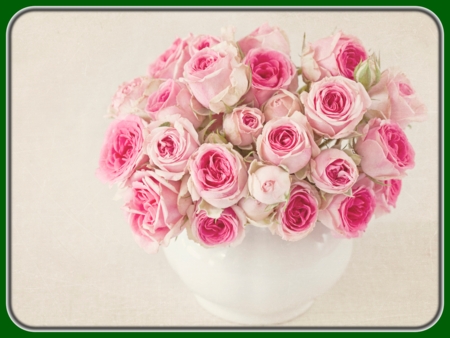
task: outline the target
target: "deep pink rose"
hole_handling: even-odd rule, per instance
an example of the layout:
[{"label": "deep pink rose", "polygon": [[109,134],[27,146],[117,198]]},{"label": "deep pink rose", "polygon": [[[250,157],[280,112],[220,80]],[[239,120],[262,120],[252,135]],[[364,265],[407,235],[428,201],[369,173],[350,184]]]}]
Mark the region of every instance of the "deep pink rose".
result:
[{"label": "deep pink rose", "polygon": [[359,237],[366,229],[369,222],[373,216],[376,204],[375,196],[373,190],[374,183],[362,174],[356,183],[352,188],[352,196],[348,196],[341,194],[327,195],[326,202],[323,210],[319,210],[319,221],[329,228],[333,230],[338,234],[347,238]]},{"label": "deep pink rose", "polygon": [[279,205],[277,209],[277,220],[272,227],[272,231],[278,235],[283,239],[289,241],[296,241],[301,239],[308,235],[313,229],[316,223],[321,199],[316,189],[306,181],[302,180],[303,181],[294,181],[291,186],[290,192],[290,196],[288,201]]},{"label": "deep pink rose", "polygon": [[291,116],[294,112],[298,111],[303,112],[303,108],[298,95],[283,89],[279,90],[281,91],[276,92],[273,96],[269,98],[267,102],[263,105],[261,109],[265,117],[266,122],[278,117]]},{"label": "deep pink rose", "polygon": [[241,61],[237,48],[230,43],[223,42],[212,47],[205,48],[194,54],[190,60],[185,64],[184,71],[184,80],[188,85],[192,93],[195,97],[204,107],[208,108],[215,114],[226,112],[228,107],[236,105],[248,89],[249,85],[248,80],[249,70]]},{"label": "deep pink rose", "polygon": [[200,147],[192,156],[189,166],[190,179],[187,186],[194,202],[202,198],[216,208],[226,208],[236,203],[247,194],[247,177],[248,177],[246,165],[241,155],[233,149],[231,144],[212,144],[204,143]]},{"label": "deep pink rose", "polygon": [[194,38],[190,41],[189,46],[190,55],[192,56],[199,51],[205,48],[213,47],[221,42],[219,39],[213,36],[209,35],[198,35],[198,36]]},{"label": "deep pink rose", "polygon": [[312,156],[317,156],[319,152],[319,148],[314,141],[313,133],[304,115],[299,112],[295,112],[291,117],[284,117],[272,120],[265,124],[262,133],[257,140],[257,151],[259,156],[264,162],[276,165],[282,165],[286,167],[290,173],[294,173],[305,167],[308,163]]},{"label": "deep pink rose", "polygon": [[277,50],[287,55],[291,54],[290,53],[290,47],[289,43],[288,38],[285,32],[278,27],[271,27],[269,24],[265,23],[246,36],[237,42],[245,56],[251,49],[258,48],[264,48]]},{"label": "deep pink rose", "polygon": [[243,62],[250,67],[252,76],[251,88],[245,97],[245,102],[253,103],[254,107],[259,107],[263,104],[277,91],[281,89],[286,89],[290,91],[295,91],[298,86],[298,80],[297,71],[295,66],[290,59],[288,55],[276,50],[261,48],[250,49]]},{"label": "deep pink rose", "polygon": [[359,83],[350,80],[341,76],[325,78],[318,82],[312,83],[309,93],[305,92],[301,94],[300,98],[305,108],[305,113],[307,117],[308,121],[315,132],[328,138],[337,139],[346,137],[352,134],[356,126],[362,119],[371,102],[370,98],[363,86]]},{"label": "deep pink rose", "polygon": [[187,225],[188,235],[191,239],[199,243],[205,247],[234,246],[241,243],[245,235],[245,231],[244,226],[246,222],[246,218],[244,213],[241,208],[235,205],[228,207],[223,210],[218,218],[212,218],[208,216],[205,210],[198,209],[198,203],[195,211],[193,206],[190,207],[188,212],[190,223]]},{"label": "deep pink rose", "polygon": [[311,176],[317,188],[327,193],[334,194],[344,193],[349,191],[358,178],[359,174],[358,169],[354,161],[343,151],[338,149],[331,148],[320,151],[322,152],[310,162]]},{"label": "deep pink rose", "polygon": [[99,165],[97,172],[97,176],[104,182],[114,183],[124,181],[132,174],[134,170],[148,160],[143,150],[144,140],[147,133],[145,129],[144,121],[136,115],[130,114],[121,119],[114,120],[110,125],[107,131],[106,136],[101,151]]},{"label": "deep pink rose", "polygon": [[409,80],[402,72],[397,70],[387,69],[381,74],[381,78],[379,82],[369,90],[369,94],[372,100],[372,103],[368,110],[368,117],[378,117],[384,119],[389,119],[398,123],[403,129],[410,123],[424,121],[427,116],[426,106],[421,101],[418,97]]},{"label": "deep pink rose", "polygon": [[381,182],[383,184],[374,184],[374,191],[376,199],[376,203],[375,216],[378,217],[384,214],[390,213],[391,209],[396,207],[396,203],[401,190],[402,185],[402,181],[398,179],[392,179],[390,180],[385,180]]},{"label": "deep pink rose", "polygon": [[414,168],[414,161],[415,153],[404,132],[398,124],[389,120],[371,119],[368,124],[361,128],[360,133],[363,135],[358,139],[354,150],[361,156],[361,169],[368,175],[376,179],[381,180],[404,177],[406,170]]},{"label": "deep pink rose", "polygon": [[134,173],[128,181],[129,188],[126,195],[125,211],[135,239],[142,248],[149,253],[157,252],[160,245],[167,246],[171,238],[178,235],[182,231],[184,220],[177,207],[177,200],[180,183],[176,182],[169,183],[157,175],[151,170],[139,170]]},{"label": "deep pink rose", "polygon": [[311,44],[310,43],[305,46],[302,53],[302,73],[305,80],[311,82],[315,82],[320,80],[325,77],[341,75],[349,79],[354,79],[353,73],[357,65],[368,58],[368,54],[359,40],[355,37],[339,32],[331,36],[319,40]]},{"label": "deep pink rose", "polygon": [[173,115],[163,119],[150,123],[148,127],[149,133],[147,137],[147,152],[150,161],[150,165],[155,167],[155,172],[159,175],[168,180],[180,180],[186,171],[188,161],[193,153],[197,150],[200,145],[197,133],[193,126],[188,120],[177,115]]},{"label": "deep pink rose", "polygon": [[199,106],[199,104],[189,91],[185,84],[171,79],[168,79],[159,86],[158,90],[149,96],[145,108],[145,110],[152,120],[157,120],[164,119],[172,115],[179,115],[187,119],[197,128],[201,125],[205,117],[194,113],[195,108]]},{"label": "deep pink rose", "polygon": [[157,58],[157,60],[150,64],[148,68],[148,73],[150,78],[169,79],[177,79],[181,77],[183,73],[183,68],[186,62],[190,59],[189,48],[189,41],[193,38],[190,36],[186,39],[177,38],[167,50]]},{"label": "deep pink rose", "polygon": [[237,146],[250,146],[262,132],[264,120],[264,116],[259,109],[244,106],[240,106],[233,109],[232,113],[225,114],[223,122],[223,128],[226,138],[233,144]]}]

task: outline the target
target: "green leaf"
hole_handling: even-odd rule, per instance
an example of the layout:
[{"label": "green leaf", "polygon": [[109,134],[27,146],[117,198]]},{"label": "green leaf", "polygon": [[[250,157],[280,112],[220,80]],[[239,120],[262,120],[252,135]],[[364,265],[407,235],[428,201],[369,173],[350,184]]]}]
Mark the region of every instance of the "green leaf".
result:
[{"label": "green leaf", "polygon": [[163,123],[158,127],[170,127],[170,122],[165,122]]}]

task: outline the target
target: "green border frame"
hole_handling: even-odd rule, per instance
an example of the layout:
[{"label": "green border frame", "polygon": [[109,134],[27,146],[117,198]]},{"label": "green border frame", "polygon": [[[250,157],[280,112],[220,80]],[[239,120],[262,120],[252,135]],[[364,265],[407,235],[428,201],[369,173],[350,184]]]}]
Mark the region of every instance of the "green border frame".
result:
[{"label": "green border frame", "polygon": [[[5,247],[4,256],[2,261],[5,266],[5,277],[2,282],[5,283],[5,310],[1,318],[4,330],[8,333],[22,336],[29,333],[16,325],[10,318],[7,309],[7,297],[6,281],[8,277],[6,264],[7,260],[6,229],[8,224],[7,215],[7,211],[9,207],[8,182],[7,170],[9,165],[8,158],[8,138],[6,140],[4,149],[5,153],[2,158],[5,163],[2,167],[5,172],[5,180],[3,184],[5,185],[5,210],[3,208],[5,224]],[[8,68],[6,57],[6,47],[8,43],[8,36],[7,29],[10,21],[16,13],[27,7],[61,6],[52,1],[46,1],[38,6],[27,1],[16,1],[2,6],[3,18],[3,22],[5,29],[5,53],[2,54],[5,59],[5,66],[4,70],[5,74],[5,98],[4,96],[5,116],[4,120],[5,126],[5,137],[8,132],[7,118],[8,114],[7,100],[8,82],[7,74]],[[429,1],[424,5],[400,4],[399,1],[395,4],[384,1],[376,5],[378,6],[394,7],[408,6],[406,7],[418,6],[427,9],[435,14],[442,24],[442,31],[443,35],[442,40],[442,75],[445,79],[445,29],[450,15],[446,8],[438,3],[433,3]],[[443,264],[442,269],[442,274],[443,283],[442,287],[443,309],[440,319],[432,326],[423,331],[419,334],[428,336],[445,332],[447,327],[450,326],[448,311],[445,311],[445,267]],[[442,122],[445,124],[442,126],[441,143],[441,165],[442,185],[441,190],[442,206],[442,212],[445,208],[445,199],[444,195],[445,187],[444,173],[445,159],[445,135],[446,123],[444,117],[444,99],[448,91],[443,80],[443,89],[441,106]],[[234,9],[244,6],[270,6],[270,4],[259,2],[253,0],[242,3],[236,1],[222,2],[210,8],[220,6],[228,6]],[[95,5],[84,1],[80,3],[73,3],[63,7],[69,8],[82,6],[99,8],[106,5]],[[281,4],[277,4],[277,8],[288,6],[305,6],[297,1],[285,1]],[[146,7],[157,4],[141,1],[133,1],[128,6],[137,6]],[[331,1],[324,3],[316,3],[310,7],[324,6],[324,9],[329,6],[336,7],[336,4]],[[361,3],[354,1],[346,1],[344,4],[340,3],[340,7],[351,6],[356,6],[361,7]],[[170,7],[178,6],[182,7],[187,5],[179,1],[172,3]],[[200,0],[195,6],[210,6],[210,4]],[[101,333],[99,332],[72,332],[77,334],[94,333]],[[369,332],[378,334],[393,333],[395,332]],[[198,331],[203,330],[200,328],[193,328],[189,331]],[[444,218],[442,214],[442,229],[445,227]],[[443,236],[442,241],[445,242],[445,233],[443,230]],[[443,246],[440,250],[445,254]],[[446,257],[442,257],[444,265]],[[32,333],[47,333],[49,332],[37,332]],[[51,332],[54,333],[67,333],[65,332]],[[119,3],[114,6],[122,6]],[[152,330],[152,333],[161,333],[157,332]],[[345,332],[334,332],[342,334]],[[368,10],[372,6],[367,6]],[[192,4],[188,7],[194,7]]]}]

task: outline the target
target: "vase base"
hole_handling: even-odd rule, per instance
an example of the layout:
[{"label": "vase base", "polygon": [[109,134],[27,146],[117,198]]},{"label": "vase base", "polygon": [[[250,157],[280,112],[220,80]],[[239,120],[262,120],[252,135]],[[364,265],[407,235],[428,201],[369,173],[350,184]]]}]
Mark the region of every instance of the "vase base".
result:
[{"label": "vase base", "polygon": [[266,314],[259,314],[239,312],[239,311],[221,306],[211,302],[197,295],[195,295],[198,302],[205,310],[218,317],[227,321],[246,325],[259,326],[264,326],[283,323],[293,319],[299,316],[308,310],[315,301],[311,300],[295,308],[282,311],[282,312]]}]

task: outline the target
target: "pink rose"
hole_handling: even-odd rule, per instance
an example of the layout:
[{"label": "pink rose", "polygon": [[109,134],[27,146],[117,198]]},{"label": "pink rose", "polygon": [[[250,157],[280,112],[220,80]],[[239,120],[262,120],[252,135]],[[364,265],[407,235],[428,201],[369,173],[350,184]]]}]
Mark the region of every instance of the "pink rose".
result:
[{"label": "pink rose", "polygon": [[168,79],[159,86],[158,90],[149,96],[145,108],[145,110],[152,120],[157,120],[164,119],[172,115],[179,115],[187,119],[197,128],[201,125],[205,117],[201,115],[198,115],[193,111],[200,106],[200,105],[191,94],[185,84],[171,79]]},{"label": "pink rose", "polygon": [[368,175],[379,180],[384,180],[394,178],[401,178],[405,176],[405,171],[414,167],[414,161],[415,153],[404,132],[398,124],[389,120],[373,119],[359,131],[362,135],[357,141],[355,150],[361,157],[361,169]]},{"label": "pink rose", "polygon": [[312,84],[309,93],[303,91],[300,98],[305,108],[305,113],[312,128],[319,134],[329,138],[335,139],[344,138],[352,134],[356,126],[362,119],[371,102],[370,98],[366,91],[362,85],[341,76],[337,76],[323,79]]},{"label": "pink rose", "polygon": [[237,146],[250,146],[254,141],[262,132],[264,120],[264,116],[259,109],[244,106],[240,106],[233,109],[232,113],[225,114],[223,122],[223,128],[227,139],[233,144]]},{"label": "pink rose", "polygon": [[200,244],[205,247],[234,246],[241,243],[245,235],[245,231],[244,226],[246,222],[245,214],[243,213],[242,209],[235,205],[228,207],[223,210],[218,218],[209,217],[206,211],[201,209],[197,206],[194,212],[194,206],[190,207],[188,212],[190,223],[187,227],[189,237]]},{"label": "pink rose", "polygon": [[290,196],[288,201],[279,205],[277,209],[277,222],[273,224],[272,231],[278,235],[283,239],[289,241],[296,241],[301,239],[308,235],[313,229],[316,223],[321,199],[316,189],[306,181],[302,180],[293,182],[290,191]]},{"label": "pink rose", "polygon": [[263,104],[277,91],[281,89],[286,89],[294,92],[298,86],[298,80],[297,71],[295,66],[287,55],[276,50],[260,48],[250,49],[243,62],[250,67],[252,75],[252,81],[250,90],[245,97],[245,102],[251,102],[255,107],[259,107]]},{"label": "pink rose", "polygon": [[239,201],[238,206],[242,208],[247,218],[247,222],[252,225],[260,227],[267,227],[271,225],[273,221],[274,215],[274,206],[272,206],[262,203],[250,196],[249,197],[243,198]]},{"label": "pink rose", "polygon": [[148,68],[148,73],[150,78],[169,79],[177,79],[181,77],[183,73],[183,68],[185,64],[190,58],[188,43],[192,37],[190,36],[186,39],[177,38],[167,50],[157,58],[157,60],[150,64]]},{"label": "pink rose", "polygon": [[271,97],[268,100],[262,107],[261,109],[265,117],[266,122],[279,117],[290,116],[296,111],[302,112],[303,110],[300,100],[297,94],[295,94],[283,89],[277,92]]},{"label": "pink rose", "polygon": [[146,252],[151,253],[157,252],[160,245],[167,246],[171,238],[176,236],[182,231],[184,220],[177,207],[177,200],[179,189],[179,182],[173,182],[169,183],[150,170],[138,170],[129,179],[129,188],[127,192],[125,209],[134,237],[137,242]]},{"label": "pink rose", "polygon": [[376,203],[375,216],[378,217],[384,214],[390,213],[391,209],[396,207],[396,203],[401,190],[402,185],[402,181],[398,179],[392,179],[390,180],[385,180],[381,182],[383,184],[374,184],[374,191],[376,199]]},{"label": "pink rose", "polygon": [[123,116],[129,114],[135,114],[143,118],[148,117],[144,110],[146,101],[148,96],[157,89],[160,83],[160,80],[150,79],[144,76],[145,77],[139,77],[127,82],[124,82],[118,89],[114,95],[111,103],[108,108],[108,112],[111,117]]},{"label": "pink rose", "polygon": [[162,177],[168,180],[180,180],[186,171],[187,164],[190,157],[198,148],[200,144],[198,139],[198,135],[193,126],[188,120],[177,115],[172,115],[163,120],[160,120],[150,123],[148,127],[149,133],[147,140],[147,153],[149,157],[151,165],[156,167],[155,172]]},{"label": "pink rose", "polygon": [[294,173],[305,167],[312,156],[317,156],[319,152],[319,148],[314,141],[313,133],[304,115],[299,112],[295,112],[291,117],[284,117],[272,120],[265,124],[262,133],[258,138],[256,143],[258,155],[264,162],[276,165],[281,165],[286,167],[290,173]]},{"label": "pink rose", "polygon": [[275,204],[286,201],[288,197],[291,184],[291,181],[289,173],[280,167],[271,165],[265,165],[255,160],[251,164],[248,171],[249,175],[248,180],[248,187],[250,195],[258,201],[267,205]]},{"label": "pink rose", "polygon": [[205,48],[198,52],[185,64],[184,71],[184,80],[188,85],[195,98],[205,107],[210,109],[214,113],[226,112],[228,107],[235,106],[248,89],[249,85],[248,80],[248,68],[241,61],[236,47],[226,41],[209,48]]},{"label": "pink rose", "polygon": [[147,133],[145,129],[144,121],[136,115],[126,115],[124,118],[115,120],[111,123],[107,132],[101,151],[99,165],[97,172],[99,179],[105,182],[115,183],[126,180],[140,165],[147,161],[147,157],[144,153],[143,148],[144,140]]},{"label": "pink rose", "polygon": [[199,51],[205,48],[213,47],[221,42],[219,39],[213,36],[209,35],[198,35],[197,37],[193,38],[189,45],[190,56],[191,55],[192,56]]},{"label": "pink rose", "polygon": [[328,195],[324,209],[319,211],[319,221],[342,236],[348,238],[359,237],[365,230],[374,213],[376,203],[373,188],[374,183],[362,174],[356,183],[352,188],[352,196],[347,196],[342,194]]},{"label": "pink rose", "polygon": [[354,79],[353,73],[357,65],[368,58],[368,54],[359,40],[355,37],[339,32],[331,36],[319,40],[312,44],[307,44],[302,51],[301,64],[302,62],[302,73],[305,80],[309,82],[317,82],[325,77],[341,75],[352,80]]},{"label": "pink rose", "polygon": [[311,176],[317,188],[327,193],[334,194],[345,193],[354,185],[358,178],[359,174],[358,169],[354,161],[343,151],[338,149],[337,149],[331,148],[320,151],[322,152],[310,162],[311,172]]},{"label": "pink rose", "polygon": [[196,201],[202,198],[211,205],[217,208],[226,208],[238,202],[248,192],[247,185],[247,169],[244,161],[241,155],[233,149],[231,144],[212,144],[204,143],[200,147],[192,156],[189,165],[190,179],[188,183],[188,188],[193,200]]},{"label": "pink rose", "polygon": [[284,31],[277,27],[272,27],[266,23],[264,23],[250,34],[238,41],[238,44],[245,56],[251,49],[258,48],[264,48],[277,50],[287,55],[291,54],[290,53],[290,47],[287,35]]},{"label": "pink rose", "polygon": [[369,94],[372,99],[372,104],[369,108],[367,116],[372,117],[378,117],[384,119],[389,119],[398,123],[403,129],[411,122],[417,122],[424,121],[427,116],[426,107],[417,96],[415,90],[413,89],[409,80],[403,73],[397,70],[387,69],[381,74],[381,78],[379,82],[369,90]]}]

